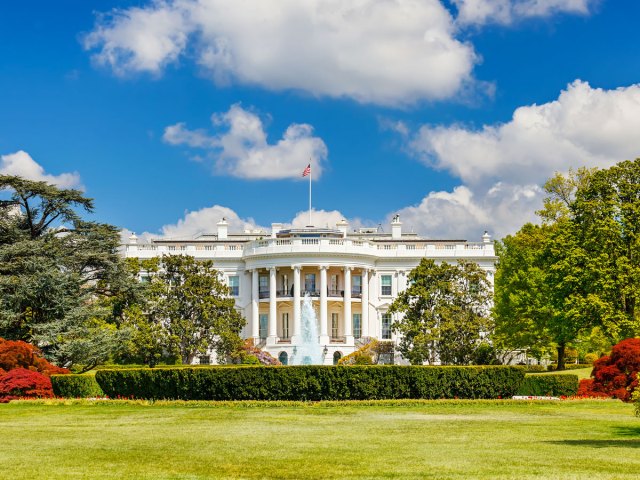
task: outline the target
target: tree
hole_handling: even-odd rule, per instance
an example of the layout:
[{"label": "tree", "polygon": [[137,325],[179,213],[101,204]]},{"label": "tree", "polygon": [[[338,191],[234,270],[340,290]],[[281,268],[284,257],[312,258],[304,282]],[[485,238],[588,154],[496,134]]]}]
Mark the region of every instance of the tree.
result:
[{"label": "tree", "polygon": [[500,259],[496,276],[496,305],[495,309],[497,329],[513,347],[527,342],[521,332],[526,331],[530,346],[543,345],[547,342],[555,344],[558,352],[558,369],[564,368],[564,352],[566,347],[593,336],[595,332],[605,335],[612,343],[640,332],[640,318],[635,308],[640,291],[640,159],[633,162],[626,161],[608,169],[580,169],[565,175],[557,174],[544,185],[548,195],[540,213],[542,226],[526,226],[513,237],[507,237],[499,250]]},{"label": "tree", "polygon": [[119,341],[120,334],[111,304],[107,299],[129,291],[134,280],[125,272],[123,260],[118,252],[120,241],[118,229],[114,226],[84,220],[79,212],[92,213],[93,201],[77,190],[65,190],[46,183],[27,180],[14,176],[0,175],[0,190],[10,191],[11,200],[0,207],[0,335],[8,339],[25,341],[37,345],[48,358],[65,367],[79,362],[89,368],[109,358]]},{"label": "tree", "polygon": [[475,263],[461,261],[456,266],[445,263],[438,265],[431,259],[422,259],[420,264],[408,275],[409,287],[399,294],[390,307],[389,312],[401,315],[392,325],[393,330],[399,333],[401,337],[398,349],[412,364],[433,363],[437,360],[444,364],[468,364],[481,343],[482,337],[493,329],[489,318],[490,288],[485,272]]},{"label": "tree", "polygon": [[143,308],[135,316],[129,311],[131,325],[134,331],[133,341],[138,344],[137,355],[146,359],[147,363],[155,361],[162,355],[177,353],[184,364],[190,364],[197,355],[206,353],[208,349],[214,348],[219,359],[224,359],[240,349],[242,344],[240,333],[246,322],[236,309],[234,299],[229,296],[229,289],[221,280],[219,272],[214,268],[212,261],[197,261],[192,256],[176,255],[162,256],[156,268],[148,263],[139,265],[146,267],[151,274],[145,289],[145,302]]}]

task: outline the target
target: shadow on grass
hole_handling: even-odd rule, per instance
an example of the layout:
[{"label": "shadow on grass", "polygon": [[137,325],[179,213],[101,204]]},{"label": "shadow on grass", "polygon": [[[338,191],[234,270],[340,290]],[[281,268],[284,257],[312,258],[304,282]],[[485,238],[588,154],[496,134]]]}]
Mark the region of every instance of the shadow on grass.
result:
[{"label": "shadow on grass", "polygon": [[635,437],[633,438],[625,438],[602,440],[604,439],[593,439],[571,440],[554,441],[546,442],[552,444],[570,446],[577,446],[599,448],[619,447],[628,448],[640,448],[640,427],[618,427],[613,430],[613,435],[617,437]]},{"label": "shadow on grass", "polygon": [[547,443],[566,446],[593,447],[591,448],[609,448],[613,447],[622,448],[640,448],[640,439],[613,439],[609,440],[589,439],[585,439],[583,440],[567,440],[544,442]]}]

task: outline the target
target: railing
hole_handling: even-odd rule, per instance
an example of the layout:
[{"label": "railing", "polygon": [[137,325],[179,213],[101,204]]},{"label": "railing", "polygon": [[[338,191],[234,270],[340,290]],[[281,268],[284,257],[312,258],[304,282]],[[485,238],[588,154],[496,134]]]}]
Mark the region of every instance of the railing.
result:
[{"label": "railing", "polygon": [[286,290],[282,289],[276,291],[277,297],[283,298],[281,297],[293,297],[293,289],[290,289]]},{"label": "railing", "polygon": [[346,337],[344,336],[333,336],[333,334],[330,338],[330,343],[345,343],[346,339]]},{"label": "railing", "polygon": [[319,297],[320,295],[320,291],[318,290],[305,290],[301,291],[301,296],[310,295],[308,296],[315,297]]},{"label": "railing", "polygon": [[290,344],[291,342],[291,338],[289,337],[285,338],[279,338],[277,342],[279,344]]},{"label": "railing", "polygon": [[270,291],[268,290],[264,291],[259,291],[259,297],[260,299],[269,298],[270,296]]}]

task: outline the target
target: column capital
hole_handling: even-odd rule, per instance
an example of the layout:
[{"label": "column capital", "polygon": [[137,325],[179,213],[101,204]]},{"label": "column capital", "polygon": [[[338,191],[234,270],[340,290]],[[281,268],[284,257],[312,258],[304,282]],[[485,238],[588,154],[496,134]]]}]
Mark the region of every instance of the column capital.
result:
[{"label": "column capital", "polygon": [[354,267],[350,265],[345,265],[343,268],[344,271],[350,271],[354,269]]},{"label": "column capital", "polygon": [[297,272],[300,272],[302,267],[299,265],[292,265],[293,270]]},{"label": "column capital", "polygon": [[328,270],[330,267],[326,265],[319,265],[318,268],[320,270]]},{"label": "column capital", "polygon": [[273,266],[269,268],[270,272],[274,272],[277,271],[277,267]]}]

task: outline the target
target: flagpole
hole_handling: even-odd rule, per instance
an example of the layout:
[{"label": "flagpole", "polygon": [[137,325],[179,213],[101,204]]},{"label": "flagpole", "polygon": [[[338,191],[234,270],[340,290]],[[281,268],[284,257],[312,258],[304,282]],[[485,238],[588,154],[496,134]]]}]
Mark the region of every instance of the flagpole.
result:
[{"label": "flagpole", "polygon": [[311,180],[312,172],[310,168],[309,175],[309,226],[312,226],[311,219],[311,210],[312,206],[311,195],[312,191]]}]

